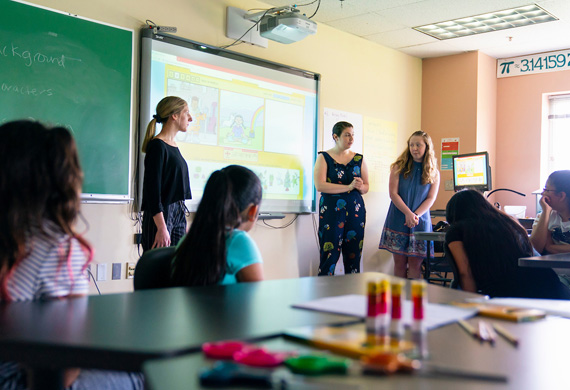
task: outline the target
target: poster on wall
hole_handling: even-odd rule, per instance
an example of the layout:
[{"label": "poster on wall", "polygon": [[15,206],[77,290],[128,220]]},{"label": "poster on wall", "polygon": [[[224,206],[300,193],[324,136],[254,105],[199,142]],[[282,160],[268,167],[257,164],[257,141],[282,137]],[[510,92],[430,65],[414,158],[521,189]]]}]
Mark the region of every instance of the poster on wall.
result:
[{"label": "poster on wall", "polygon": [[322,150],[328,150],[334,147],[335,143],[332,137],[332,129],[335,124],[340,121],[345,121],[351,123],[353,126],[355,135],[353,144],[351,150],[358,153],[362,153],[363,149],[363,120],[362,115],[329,108],[324,107],[323,135],[323,146]]},{"label": "poster on wall", "polygon": [[459,138],[443,138],[441,145],[441,164],[440,171],[448,170],[452,170],[452,160],[453,156],[459,154]]},{"label": "poster on wall", "polygon": [[364,117],[364,145],[363,149],[369,175],[369,190],[372,192],[388,192],[388,187],[390,171],[390,165],[397,159],[397,123],[370,117]]}]

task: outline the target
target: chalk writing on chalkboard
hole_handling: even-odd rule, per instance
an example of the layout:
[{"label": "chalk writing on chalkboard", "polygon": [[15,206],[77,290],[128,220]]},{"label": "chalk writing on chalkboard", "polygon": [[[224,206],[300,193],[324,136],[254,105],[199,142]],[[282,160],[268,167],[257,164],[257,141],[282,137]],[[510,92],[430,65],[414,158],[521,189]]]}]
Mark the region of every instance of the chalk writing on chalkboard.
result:
[{"label": "chalk writing on chalkboard", "polygon": [[30,119],[42,121],[48,125],[61,125],[73,131],[77,144],[82,167],[84,171],[83,199],[103,200],[130,200],[131,143],[132,137],[131,112],[133,44],[133,31],[109,25],[16,1],[1,1],[0,6],[0,122],[19,119]]}]

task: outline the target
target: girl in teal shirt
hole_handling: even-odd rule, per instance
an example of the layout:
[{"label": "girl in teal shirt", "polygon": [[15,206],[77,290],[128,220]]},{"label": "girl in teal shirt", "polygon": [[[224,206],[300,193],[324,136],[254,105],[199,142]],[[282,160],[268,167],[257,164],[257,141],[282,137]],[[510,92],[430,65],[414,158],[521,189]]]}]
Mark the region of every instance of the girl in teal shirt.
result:
[{"label": "girl in teal shirt", "polygon": [[263,280],[263,271],[261,255],[255,243],[248,233],[257,220],[262,194],[261,184],[257,175],[247,168],[237,165],[231,165],[212,173],[206,184],[202,198],[188,233],[178,248],[173,262],[172,281],[175,286],[199,286]]}]

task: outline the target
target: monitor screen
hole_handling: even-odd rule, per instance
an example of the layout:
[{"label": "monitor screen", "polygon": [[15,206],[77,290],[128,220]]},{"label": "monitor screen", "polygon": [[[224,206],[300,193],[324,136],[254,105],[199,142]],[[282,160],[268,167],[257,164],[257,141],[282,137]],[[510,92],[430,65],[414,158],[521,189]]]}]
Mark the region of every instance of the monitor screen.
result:
[{"label": "monitor screen", "polygon": [[157,104],[163,97],[173,95],[187,100],[193,120],[185,133],[179,132],[176,138],[178,146],[188,165],[193,199],[186,204],[191,211],[196,210],[206,182],[213,171],[231,164],[243,165],[253,170],[261,179],[263,190],[262,213],[307,213],[316,211],[316,193],[313,182],[312,169],[316,156],[319,74],[294,68],[168,35],[153,34],[151,30],[143,30],[141,53],[141,136],[143,136]]},{"label": "monitor screen", "polygon": [[458,191],[462,189],[475,189],[481,191],[487,191],[491,190],[491,172],[489,164],[489,157],[487,152],[480,152],[453,156],[453,170],[454,190]]}]

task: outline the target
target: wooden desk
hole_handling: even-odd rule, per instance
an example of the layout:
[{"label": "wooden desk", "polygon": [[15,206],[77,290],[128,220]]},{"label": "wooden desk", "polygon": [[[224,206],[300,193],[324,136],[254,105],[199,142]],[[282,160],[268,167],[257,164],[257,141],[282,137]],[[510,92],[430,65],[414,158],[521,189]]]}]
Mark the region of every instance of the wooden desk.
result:
[{"label": "wooden desk", "polygon": [[518,265],[524,267],[547,268],[570,268],[570,253],[561,253],[559,254],[553,254],[541,256],[535,256],[531,257],[519,258]]},{"label": "wooden desk", "polygon": [[[503,321],[491,321],[499,323],[520,339],[520,345],[516,348],[500,337],[494,346],[480,342],[472,338],[455,323],[428,332],[429,362],[447,367],[507,376],[509,382],[503,383],[451,378],[430,378],[401,374],[388,377],[374,377],[370,376],[350,377],[330,375],[307,379],[312,383],[322,386],[314,389],[332,390],[345,389],[374,390],[378,389],[399,390],[493,390],[536,389],[564,389],[568,387],[567,370],[567,353],[570,343],[567,336],[570,320],[552,317],[546,320],[530,323],[515,323]],[[166,389],[173,390],[200,389],[198,376],[201,369],[212,366],[213,362],[199,353],[174,358],[145,362],[144,371],[149,389],[154,390]],[[295,350],[301,353],[316,351],[309,347],[279,338],[258,343],[274,351]],[[470,319],[470,323],[475,325],[478,319]]]},{"label": "wooden desk", "polygon": [[[331,277],[316,277],[278,280],[222,286],[146,290],[123,294],[115,294],[57,301],[0,304],[0,359],[21,362],[31,367],[43,389],[60,388],[62,368],[69,367],[126,370],[141,370],[144,362],[150,359],[169,357],[199,351],[203,342],[227,339],[256,339],[280,335],[284,329],[301,326],[353,322],[357,318],[290,308],[292,304],[329,296],[357,293],[365,294],[367,280],[382,274],[366,273]],[[430,286],[428,292],[431,302],[447,302],[477,295]]]}]

